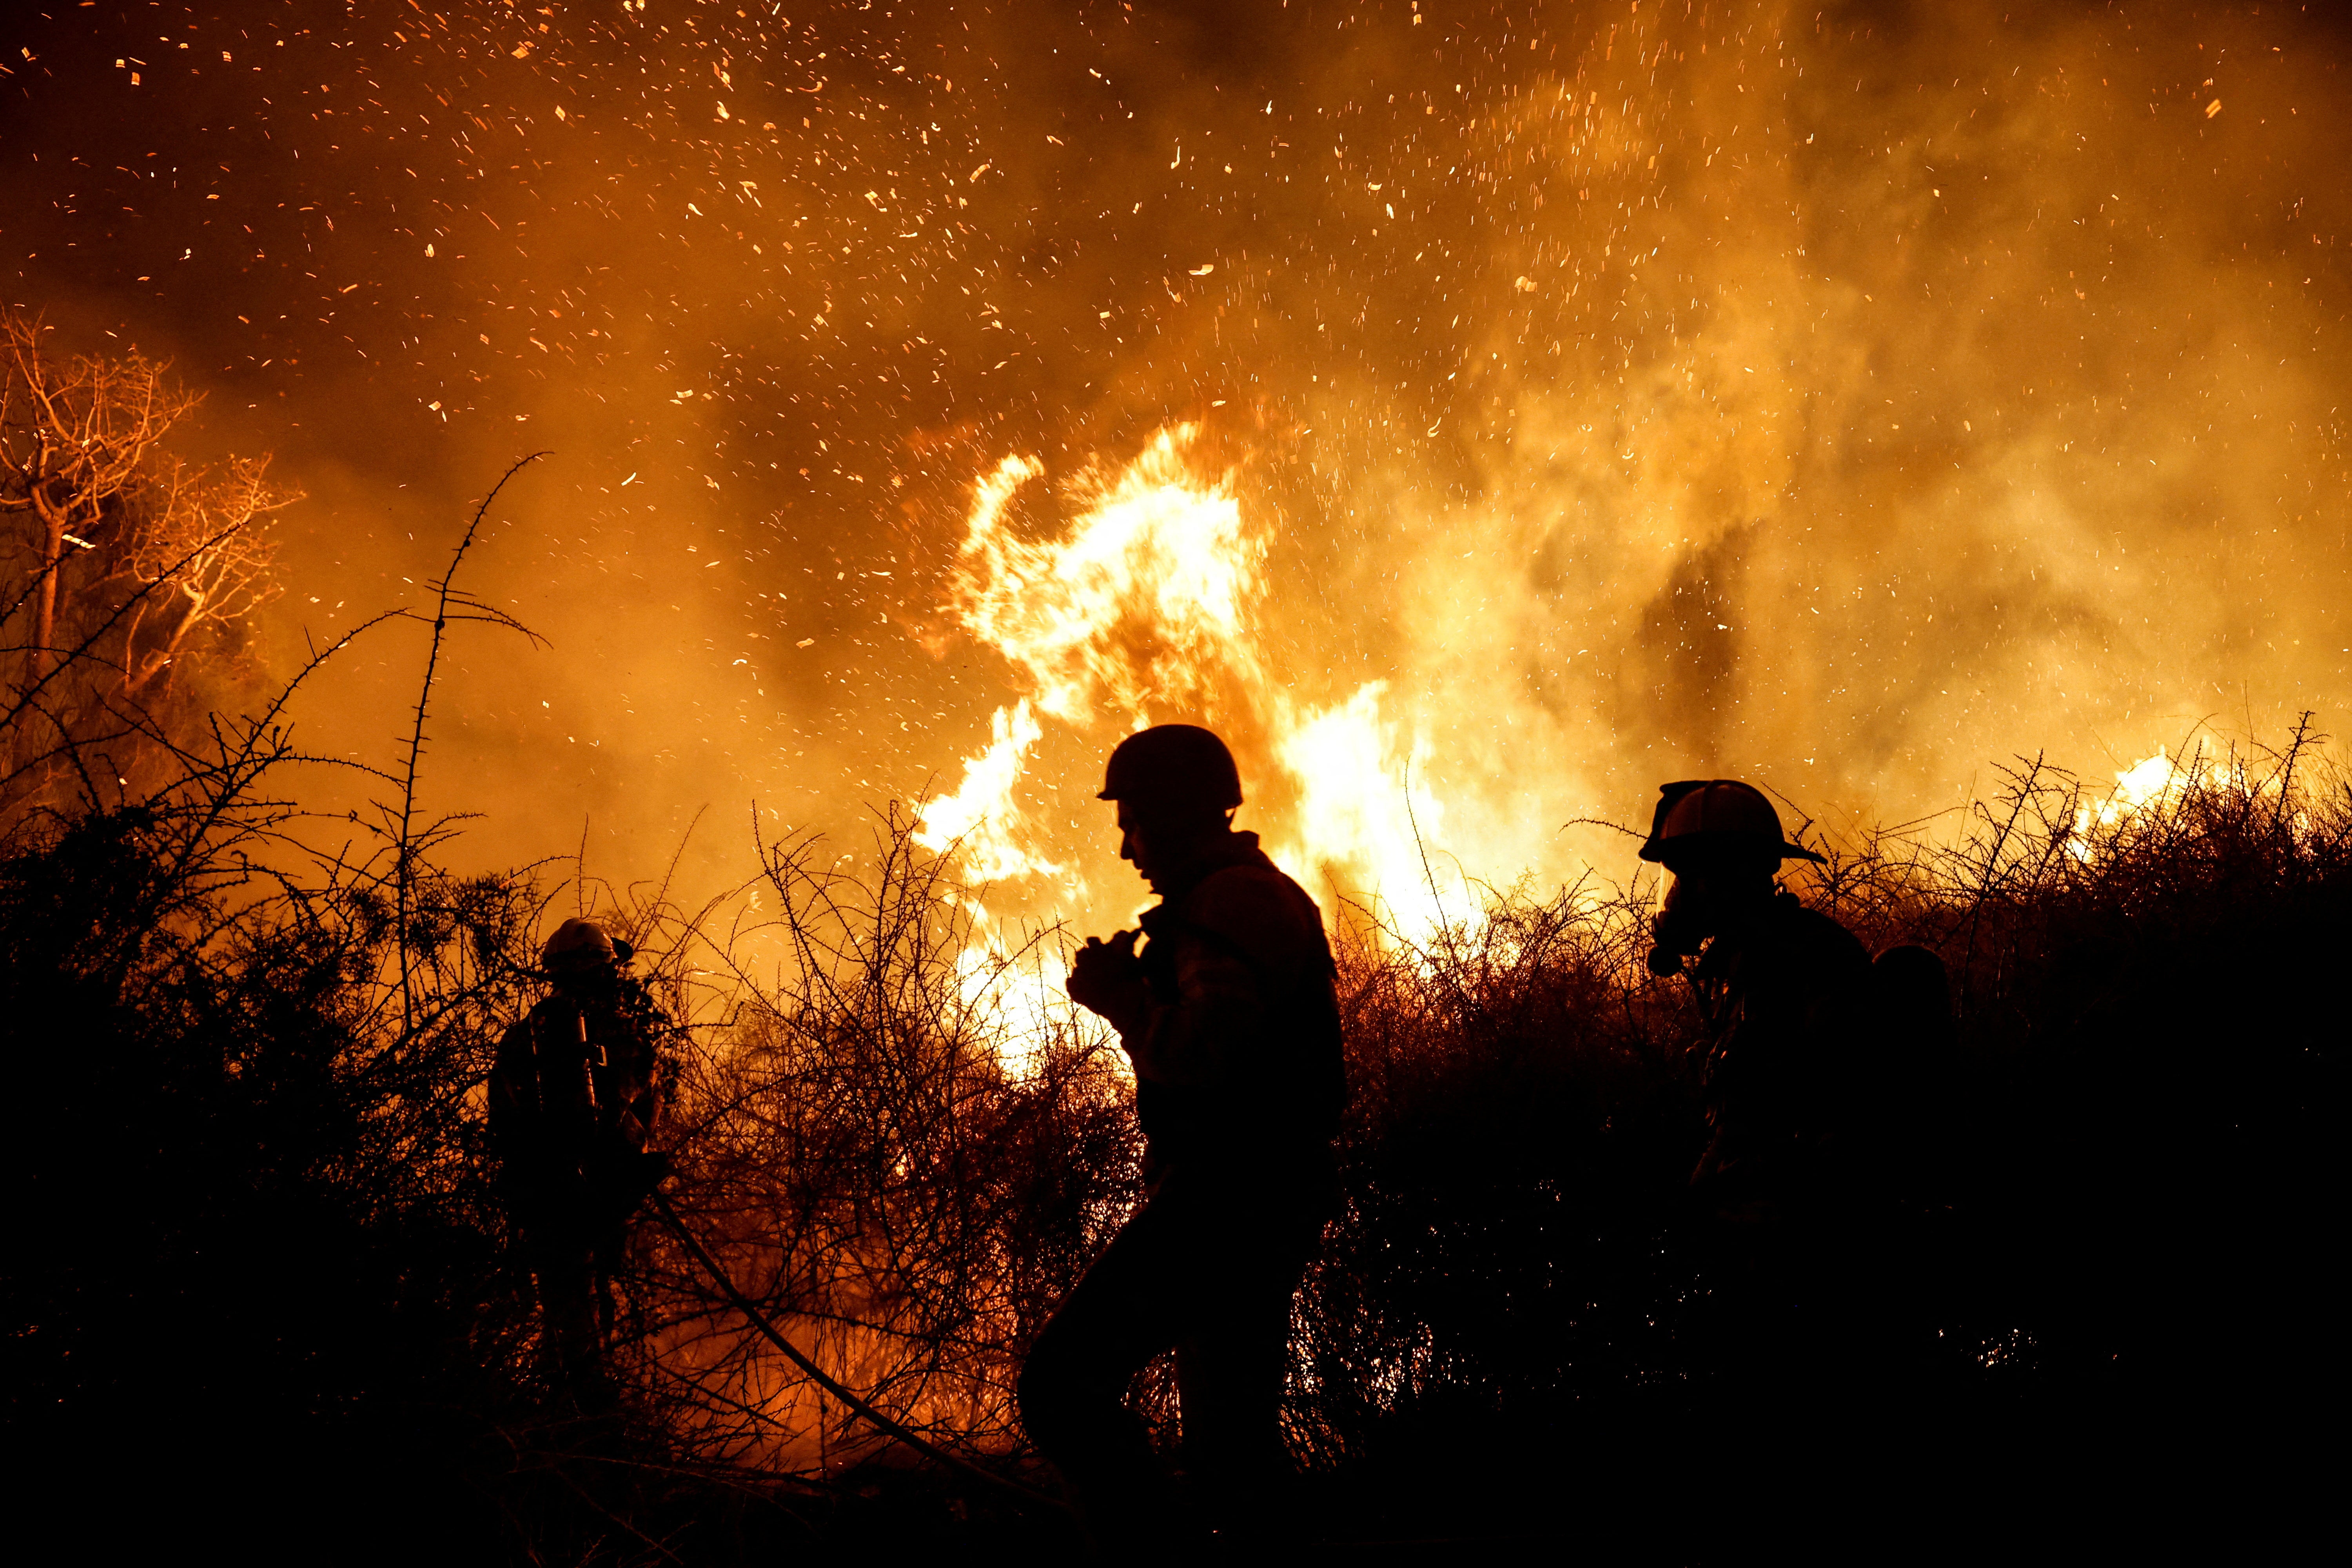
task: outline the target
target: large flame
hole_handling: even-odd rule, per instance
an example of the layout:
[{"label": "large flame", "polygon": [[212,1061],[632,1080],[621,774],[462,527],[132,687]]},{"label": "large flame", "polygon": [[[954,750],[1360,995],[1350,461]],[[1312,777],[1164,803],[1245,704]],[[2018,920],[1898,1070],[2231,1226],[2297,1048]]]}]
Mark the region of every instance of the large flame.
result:
[{"label": "large flame", "polygon": [[[2341,322],[2352,296],[2340,25],[2325,6],[1796,6],[1775,0],[1460,7],[1160,6],[457,8],[366,0],[338,27],[190,16],[187,58],[166,72],[115,12],[68,7],[30,21],[8,215],[25,300],[98,348],[142,337],[214,392],[215,435],[241,450],[275,449],[317,500],[284,529],[288,590],[263,640],[289,651],[433,580],[451,521],[524,448],[558,454],[509,490],[467,580],[561,651],[514,655],[460,639],[432,800],[499,825],[468,841],[497,864],[561,853],[636,868],[671,852],[698,806],[752,797],[782,820],[835,832],[948,770],[926,826],[1009,910],[1066,911],[1120,894],[1084,776],[1134,723],[1192,715],[1229,731],[1251,774],[1246,817],[1318,891],[1378,892],[1407,923],[1454,906],[1454,859],[1496,883],[1630,876],[1630,841],[1579,821],[1635,824],[1664,779],[1741,775],[1824,817],[1907,821],[1967,798],[1997,758],[2121,744],[2138,759],[2228,708],[2258,730],[2350,690]],[[413,699],[406,660],[353,661],[297,711],[313,753],[381,763],[382,716]],[[688,884],[724,886],[740,847],[704,829],[679,865]],[[935,659],[943,552],[961,659]],[[335,813],[366,775],[321,772],[313,805]]]},{"label": "large flame", "polygon": [[1011,523],[1011,503],[1019,489],[1046,473],[1036,458],[1010,458],[978,484],[956,578],[957,608],[965,629],[1016,663],[1040,710],[1066,722],[1084,725],[1098,714],[1118,715],[1138,727],[1175,710],[1199,710],[1229,683],[1262,683],[1264,668],[1248,638],[1264,543],[1244,530],[1229,477],[1197,477],[1186,462],[1200,430],[1189,424],[1161,431],[1132,463],[1108,476],[1081,473],[1072,489],[1080,515],[1066,536],[1036,542],[1021,540]]},{"label": "large flame", "polygon": [[953,582],[952,610],[964,631],[1007,659],[1019,698],[992,715],[991,743],[966,761],[960,787],[923,806],[918,839],[936,851],[957,851],[976,880],[1050,883],[1071,913],[1088,892],[1061,849],[1071,828],[1024,807],[1028,765],[1045,718],[1108,749],[1119,736],[1159,721],[1200,721],[1222,731],[1241,755],[1247,793],[1268,802],[1255,820],[1271,855],[1295,875],[1408,941],[1477,915],[1441,837],[1444,806],[1424,785],[1415,796],[1410,773],[1428,754],[1427,740],[1384,708],[1385,681],[1370,680],[1326,707],[1303,702],[1275,679],[1262,616],[1267,539],[1244,515],[1232,471],[1213,472],[1199,461],[1200,426],[1185,423],[1160,429],[1127,465],[1082,469],[1066,486],[1066,527],[1024,538],[1013,508],[1020,490],[1047,477],[1038,458],[1011,456],[977,481]]}]

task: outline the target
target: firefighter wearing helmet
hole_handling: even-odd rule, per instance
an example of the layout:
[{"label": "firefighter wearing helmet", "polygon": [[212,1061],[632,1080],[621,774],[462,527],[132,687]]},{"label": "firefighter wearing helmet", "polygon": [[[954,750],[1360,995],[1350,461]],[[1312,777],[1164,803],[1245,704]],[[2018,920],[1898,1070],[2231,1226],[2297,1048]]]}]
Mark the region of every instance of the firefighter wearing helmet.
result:
[{"label": "firefighter wearing helmet", "polygon": [[1662,865],[1671,877],[1654,920],[1650,968],[1660,975],[1686,974],[1698,994],[1706,1033],[1705,1083],[1709,1140],[1693,1180],[1729,1207],[1785,1205],[1817,1174],[1847,1096],[1855,1013],[1867,991],[1871,958],[1859,942],[1832,918],[1807,908],[1777,879],[1783,861],[1823,858],[1787,838],[1774,806],[1759,790],[1738,780],[1703,780],[1664,784],[1641,858]]},{"label": "firefighter wearing helmet", "polygon": [[610,1396],[602,1355],[614,1319],[610,1277],[620,1260],[630,1216],[667,1168],[661,1156],[645,1152],[657,1115],[661,1089],[658,1046],[668,1026],[643,983],[628,973],[634,950],[590,920],[565,920],[541,948],[541,970],[552,989],[501,1038],[488,1085],[489,1128],[499,1160],[499,1187],[536,1282],[541,1308],[542,1356],[550,1384],[560,1395],[585,1403]]},{"label": "firefighter wearing helmet", "polygon": [[1138,1117],[1147,1140],[1144,1202],[1058,1310],[1026,1359],[1018,1389],[1027,1431],[1067,1479],[1102,1549],[1116,1556],[1163,1561],[1178,1549],[1165,1478],[1124,1397],[1134,1375],[1164,1350],[1176,1349],[1185,1468],[1220,1538],[1241,1550],[1264,1527],[1290,1469],[1278,1426],[1291,1299],[1332,1205],[1335,1138],[1344,1090],[1331,952],[1316,902],[1230,822],[1244,795],[1233,755],[1217,735],[1195,726],[1167,723],[1132,734],[1111,753],[1100,798],[1115,803],[1122,853],[1161,900],[1132,930],[1088,942],[1076,956],[1068,994],[1114,1026],[1135,1072]]},{"label": "firefighter wearing helmet", "polygon": [[1699,1010],[1706,1142],[1691,1183],[1710,1259],[1709,1316],[1726,1391],[1780,1414],[1843,1398],[1884,1369],[1883,1348],[1865,1347],[1858,1321],[1885,1315],[1862,1307],[1880,1291],[1874,1280],[1880,1227],[1863,1212],[1874,1178],[1865,1147],[1880,1117],[1872,1097],[1878,1072],[1863,1048],[1873,1033],[1875,990],[1870,954],[1839,921],[1807,907],[1778,879],[1784,862],[1822,858],[1787,838],[1770,801],[1747,783],[1702,779],[1664,785],[1642,857],[1671,876],[1654,919],[1651,970],[1688,981]]}]

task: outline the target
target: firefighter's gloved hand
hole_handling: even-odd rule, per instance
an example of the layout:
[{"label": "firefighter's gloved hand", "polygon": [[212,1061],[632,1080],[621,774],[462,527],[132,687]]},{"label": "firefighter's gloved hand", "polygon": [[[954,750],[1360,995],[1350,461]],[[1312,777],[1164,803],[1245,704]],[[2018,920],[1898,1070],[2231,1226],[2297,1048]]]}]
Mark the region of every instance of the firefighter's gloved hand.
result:
[{"label": "firefighter's gloved hand", "polygon": [[1124,930],[1107,941],[1091,937],[1075,955],[1066,991],[1073,1000],[1103,1016],[1125,1036],[1141,1026],[1148,1016],[1151,997],[1135,946],[1139,932]]}]

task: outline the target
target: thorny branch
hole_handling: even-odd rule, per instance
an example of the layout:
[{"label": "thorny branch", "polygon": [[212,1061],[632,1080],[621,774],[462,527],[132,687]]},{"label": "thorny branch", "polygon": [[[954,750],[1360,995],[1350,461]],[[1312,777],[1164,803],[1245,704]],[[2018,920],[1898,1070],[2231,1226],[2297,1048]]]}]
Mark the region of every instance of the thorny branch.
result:
[{"label": "thorny branch", "polygon": [[404,1035],[415,1030],[415,999],[412,980],[410,919],[417,856],[422,844],[415,829],[416,791],[429,702],[446,630],[451,620],[481,621],[518,631],[537,644],[543,641],[511,616],[452,592],[455,575],[478,534],[483,521],[509,480],[522,468],[548,454],[540,451],[518,459],[495,483],[478,508],[437,587],[428,653],[405,756],[394,846],[398,965]]}]

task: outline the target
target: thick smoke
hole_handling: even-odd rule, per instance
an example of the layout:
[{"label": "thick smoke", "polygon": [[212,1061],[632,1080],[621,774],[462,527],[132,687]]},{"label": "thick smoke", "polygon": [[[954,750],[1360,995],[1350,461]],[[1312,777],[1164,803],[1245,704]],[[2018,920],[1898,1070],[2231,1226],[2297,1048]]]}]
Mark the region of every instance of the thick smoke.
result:
[{"label": "thick smoke", "polygon": [[[570,851],[591,819],[591,863],[616,877],[655,876],[698,807],[719,814],[699,875],[732,863],[748,800],[789,822],[849,827],[863,804],[950,784],[1013,691],[1011,668],[943,613],[974,482],[1016,454],[1063,478],[1129,458],[1171,421],[1196,418],[1268,551],[1255,653],[1306,706],[1338,705],[1377,679],[1400,760],[1419,743],[1448,848],[1481,876],[1561,875],[1620,845],[1558,831],[1570,816],[1639,816],[1657,780],[1717,771],[1758,777],[1811,813],[1906,818],[1953,804],[1991,760],[2039,748],[2088,769],[2131,761],[2208,717],[2259,726],[2302,706],[2338,710],[2346,684],[2341,36],[2297,8],[1603,5],[685,5],[491,8],[463,16],[363,4],[83,10],[24,23],[5,129],[17,300],[87,342],[136,339],[213,394],[203,440],[278,458],[313,500],[292,520],[282,648],[421,593],[475,497],[520,452],[552,448],[469,572],[552,647],[472,640],[440,695],[439,804],[488,811],[475,840],[486,859]],[[320,749],[384,761],[419,650],[379,637],[300,714]],[[1035,816],[1087,836],[1104,721],[1042,745],[1025,785]]]},{"label": "thick smoke", "polygon": [[1650,6],[1595,24],[1573,69],[1529,82],[1453,132],[1385,137],[1349,165],[1348,215],[1370,230],[1393,207],[1411,227],[1480,240],[1431,247],[1424,283],[1401,257],[1324,304],[1379,342],[1457,331],[1458,391],[1434,407],[1349,374],[1312,402],[1365,542],[1342,601],[1391,607],[1396,681],[1440,739],[1434,784],[1486,814],[1462,832],[1495,871],[1542,862],[1551,828],[1580,809],[1630,818],[1657,778],[1730,773],[1763,779],[1807,810],[1906,817],[1963,799],[1986,762],[2044,747],[2086,768],[2142,756],[2210,716],[2268,726],[2296,707],[2336,708],[2345,690],[2342,285],[2334,245],[2345,184],[2329,167],[2336,63],[2290,24],[2200,28],[2110,15],[2006,28],[1996,12],[1936,7],[1893,15]]}]

